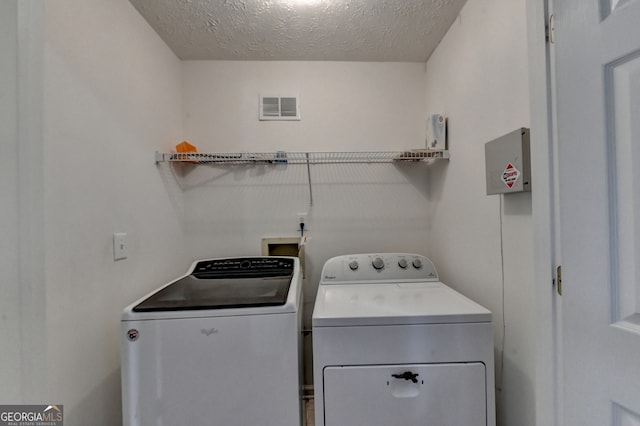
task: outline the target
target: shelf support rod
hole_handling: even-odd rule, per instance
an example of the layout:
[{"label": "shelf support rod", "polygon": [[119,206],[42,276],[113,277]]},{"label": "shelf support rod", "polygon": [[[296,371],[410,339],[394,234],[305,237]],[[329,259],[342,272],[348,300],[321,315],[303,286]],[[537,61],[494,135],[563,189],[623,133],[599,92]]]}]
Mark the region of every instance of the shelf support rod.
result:
[{"label": "shelf support rod", "polygon": [[313,207],[313,202],[312,183],[311,178],[310,163],[310,159],[309,154],[307,151],[305,154],[306,158],[307,172],[308,176],[309,196],[310,202],[309,200],[309,205]]}]

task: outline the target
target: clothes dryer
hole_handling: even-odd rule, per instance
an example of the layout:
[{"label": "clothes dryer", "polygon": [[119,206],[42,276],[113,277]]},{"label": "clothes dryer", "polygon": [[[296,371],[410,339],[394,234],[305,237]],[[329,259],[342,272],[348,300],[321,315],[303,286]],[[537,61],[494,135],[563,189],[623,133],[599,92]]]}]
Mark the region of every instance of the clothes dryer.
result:
[{"label": "clothes dryer", "polygon": [[495,426],[494,363],[491,312],[440,282],[432,262],[424,256],[404,253],[340,255],[327,261],[323,268],[312,318],[315,403],[315,426],[411,426],[424,425],[453,426]]}]

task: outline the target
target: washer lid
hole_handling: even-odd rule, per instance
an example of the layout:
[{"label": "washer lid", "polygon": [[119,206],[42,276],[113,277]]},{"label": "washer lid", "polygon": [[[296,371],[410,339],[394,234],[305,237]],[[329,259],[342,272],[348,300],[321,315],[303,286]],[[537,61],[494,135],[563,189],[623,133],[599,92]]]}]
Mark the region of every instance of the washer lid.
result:
[{"label": "washer lid", "polygon": [[190,310],[243,308],[285,305],[286,302],[292,275],[267,277],[260,276],[229,278],[220,277],[212,278],[200,278],[195,275],[188,275],[156,292],[134,307],[133,311],[140,312]]},{"label": "washer lid", "polygon": [[241,258],[223,258],[203,260],[193,263],[188,274],[174,281],[134,304],[133,312],[156,312],[267,307],[285,305],[293,277],[299,267],[295,259],[287,257],[245,257]]},{"label": "washer lid", "polygon": [[491,312],[440,282],[408,282],[410,283],[321,285],[318,291],[312,318],[312,326],[394,325],[417,324],[467,323],[491,322]]}]

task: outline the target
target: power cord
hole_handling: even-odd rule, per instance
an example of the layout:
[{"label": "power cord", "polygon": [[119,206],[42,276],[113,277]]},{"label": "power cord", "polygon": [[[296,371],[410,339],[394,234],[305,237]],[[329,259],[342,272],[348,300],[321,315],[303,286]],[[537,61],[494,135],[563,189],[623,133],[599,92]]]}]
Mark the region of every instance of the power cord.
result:
[{"label": "power cord", "polygon": [[500,351],[500,376],[496,387],[499,392],[502,392],[504,381],[503,382],[504,374],[504,358],[506,346],[506,322],[505,299],[505,277],[504,254],[503,220],[503,194],[499,194],[499,214],[500,220],[499,224],[500,238],[500,248],[501,270],[502,292],[502,339]]}]

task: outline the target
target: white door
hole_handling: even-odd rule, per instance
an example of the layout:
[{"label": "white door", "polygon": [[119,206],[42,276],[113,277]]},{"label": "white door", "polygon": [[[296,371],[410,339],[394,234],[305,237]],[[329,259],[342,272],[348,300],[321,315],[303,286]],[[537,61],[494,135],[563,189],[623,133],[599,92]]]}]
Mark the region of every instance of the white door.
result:
[{"label": "white door", "polygon": [[554,0],[555,28],[555,55],[557,108],[560,239],[563,284],[561,327],[560,386],[562,426],[640,425],[640,0]]}]

